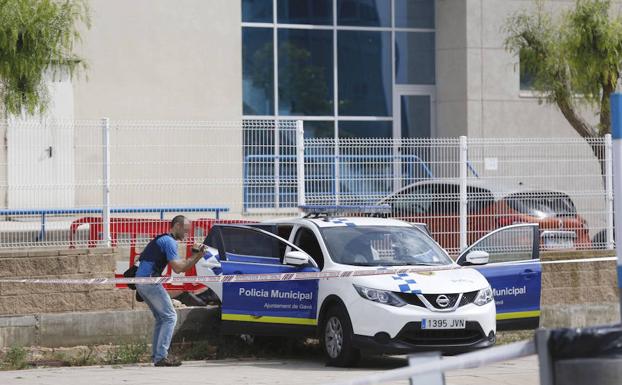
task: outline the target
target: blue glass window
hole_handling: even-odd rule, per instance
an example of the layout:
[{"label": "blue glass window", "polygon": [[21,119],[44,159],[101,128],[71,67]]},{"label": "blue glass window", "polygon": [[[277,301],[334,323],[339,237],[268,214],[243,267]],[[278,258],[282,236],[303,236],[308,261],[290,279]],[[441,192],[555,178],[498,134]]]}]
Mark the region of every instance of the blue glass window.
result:
[{"label": "blue glass window", "polygon": [[272,0],[242,0],[242,22],[254,22],[273,23],[273,4]]},{"label": "blue glass window", "polygon": [[403,138],[427,138],[431,137],[431,100],[429,95],[402,95],[400,100],[401,104],[401,130]]},{"label": "blue glass window", "polygon": [[338,31],[338,80],[339,114],[347,116],[388,116],[392,115],[391,40],[391,32],[364,31]]},{"label": "blue glass window", "polygon": [[395,0],[395,26],[398,28],[434,28],[435,24],[435,0]]},{"label": "blue glass window", "polygon": [[396,53],[395,57],[396,65],[396,83],[401,84],[415,84],[428,85],[435,84],[435,32],[395,32]]},{"label": "blue glass window", "polygon": [[305,24],[330,25],[333,23],[332,0],[278,0],[278,22],[285,24]]},{"label": "blue glass window", "polygon": [[390,121],[339,121],[339,138],[392,138],[392,129],[393,123]]},{"label": "blue glass window", "polygon": [[334,138],[334,121],[304,121],[304,138]]},{"label": "blue glass window", "polygon": [[362,26],[391,27],[391,13],[390,0],[337,0],[337,11],[338,17],[337,24],[347,26]]},{"label": "blue glass window", "polygon": [[242,30],[242,52],[243,92],[243,113],[246,115],[270,115],[274,114],[274,80],[273,29],[265,28],[244,27]]},{"label": "blue glass window", "polygon": [[333,115],[333,50],[332,31],[326,30],[310,30],[278,29],[278,65],[279,77],[278,81],[279,101],[279,113],[283,115]]}]

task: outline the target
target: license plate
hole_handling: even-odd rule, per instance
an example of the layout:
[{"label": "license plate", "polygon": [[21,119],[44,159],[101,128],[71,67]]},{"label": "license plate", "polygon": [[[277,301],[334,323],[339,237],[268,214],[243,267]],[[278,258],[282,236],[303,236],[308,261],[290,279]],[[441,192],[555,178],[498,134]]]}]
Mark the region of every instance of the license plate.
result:
[{"label": "license plate", "polygon": [[573,249],[574,247],[574,241],[573,239],[563,238],[544,238],[544,247],[547,249]]},{"label": "license plate", "polygon": [[421,323],[421,329],[464,329],[466,325],[466,321],[459,319],[423,319]]}]

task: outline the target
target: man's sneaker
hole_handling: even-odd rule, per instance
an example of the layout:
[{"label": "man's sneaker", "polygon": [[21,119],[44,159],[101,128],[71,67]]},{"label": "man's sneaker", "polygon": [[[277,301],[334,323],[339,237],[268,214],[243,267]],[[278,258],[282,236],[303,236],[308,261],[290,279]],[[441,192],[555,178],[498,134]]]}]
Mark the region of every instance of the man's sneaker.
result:
[{"label": "man's sneaker", "polygon": [[176,359],[167,357],[160,360],[154,364],[154,366],[159,367],[176,367],[182,365],[181,361],[177,360]]}]

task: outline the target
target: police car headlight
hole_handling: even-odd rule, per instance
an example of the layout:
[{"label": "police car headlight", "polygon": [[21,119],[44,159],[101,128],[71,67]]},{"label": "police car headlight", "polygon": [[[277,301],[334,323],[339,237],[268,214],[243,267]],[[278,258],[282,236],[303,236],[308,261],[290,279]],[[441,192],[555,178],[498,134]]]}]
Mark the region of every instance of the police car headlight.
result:
[{"label": "police car headlight", "polygon": [[490,286],[486,288],[481,290],[480,290],[477,296],[474,301],[475,305],[481,306],[485,305],[493,301],[493,293],[491,288]]},{"label": "police car headlight", "polygon": [[384,304],[399,307],[405,306],[406,302],[404,301],[391,291],[387,291],[369,288],[356,285],[353,285],[359,295],[365,299]]}]

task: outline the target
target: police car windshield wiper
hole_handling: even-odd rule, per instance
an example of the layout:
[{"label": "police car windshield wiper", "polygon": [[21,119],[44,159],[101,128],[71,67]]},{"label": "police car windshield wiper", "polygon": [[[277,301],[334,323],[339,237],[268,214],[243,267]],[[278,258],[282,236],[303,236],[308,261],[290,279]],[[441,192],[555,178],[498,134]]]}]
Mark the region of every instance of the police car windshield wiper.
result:
[{"label": "police car windshield wiper", "polygon": [[439,266],[443,264],[435,263],[417,262],[410,262],[405,264],[408,264],[406,265],[423,266]]},{"label": "police car windshield wiper", "polygon": [[363,263],[347,262],[348,263],[343,263],[345,264],[353,266],[380,266],[377,264],[367,263]]}]

